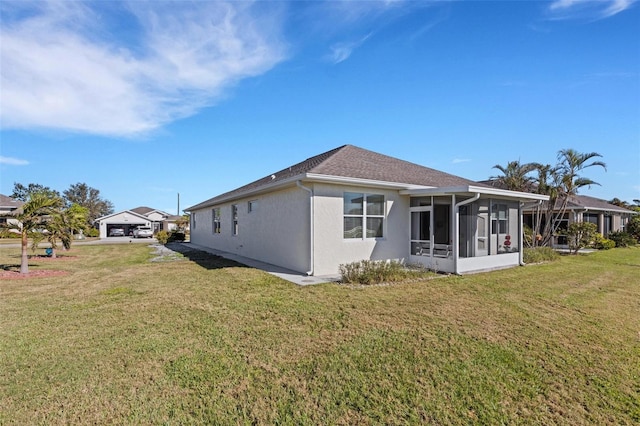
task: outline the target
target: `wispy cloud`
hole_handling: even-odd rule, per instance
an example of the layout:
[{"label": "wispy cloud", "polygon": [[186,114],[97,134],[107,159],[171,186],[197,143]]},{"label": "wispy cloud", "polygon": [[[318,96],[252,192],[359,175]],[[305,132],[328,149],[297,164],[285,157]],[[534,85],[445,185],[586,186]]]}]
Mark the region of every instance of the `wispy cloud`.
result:
[{"label": "wispy cloud", "polygon": [[[2,64],[0,117],[5,128],[48,128],[105,135],[128,136],[148,132],[176,119],[191,115],[201,108],[214,104],[239,80],[264,73],[286,58],[286,46],[279,36],[282,27],[278,7],[263,8],[259,3],[237,2],[193,2],[189,8],[172,2],[90,3],[51,1],[47,2],[1,2],[0,59]],[[121,21],[127,21],[127,31],[122,31]]]},{"label": "wispy cloud", "polygon": [[0,156],[0,164],[10,165],[15,166],[21,166],[28,165],[29,161],[21,159],[10,157]]},{"label": "wispy cloud", "polygon": [[469,159],[466,159],[456,158],[452,160],[453,165],[454,164],[470,162],[473,160]]},{"label": "wispy cloud", "polygon": [[371,35],[371,32],[365,36],[357,40],[349,42],[336,43],[330,47],[331,52],[329,56],[329,60],[336,64],[344,61],[350,57],[354,50],[361,46]]},{"label": "wispy cloud", "polygon": [[555,0],[549,5],[548,9],[551,19],[572,19],[576,18],[601,19],[611,17],[632,7],[637,0],[600,0],[596,1],[592,0]]}]

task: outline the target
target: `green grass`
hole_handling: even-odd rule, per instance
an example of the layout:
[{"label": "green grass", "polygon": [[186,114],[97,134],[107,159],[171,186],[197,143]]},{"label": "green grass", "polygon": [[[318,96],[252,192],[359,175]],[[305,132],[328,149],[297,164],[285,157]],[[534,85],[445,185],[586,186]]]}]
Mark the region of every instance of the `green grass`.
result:
[{"label": "green grass", "polygon": [[[640,420],[640,248],[615,249],[586,255],[563,256],[555,262],[462,277],[442,277],[426,281],[357,288],[331,284],[301,288],[262,272],[216,258],[191,256],[169,262],[150,262],[152,251],[144,245],[106,245],[102,246],[75,246],[65,261],[32,262],[30,269],[65,269],[71,273],[60,277],[0,281],[0,424],[560,424],[636,424]],[[0,264],[18,264],[19,249],[1,248]]]}]

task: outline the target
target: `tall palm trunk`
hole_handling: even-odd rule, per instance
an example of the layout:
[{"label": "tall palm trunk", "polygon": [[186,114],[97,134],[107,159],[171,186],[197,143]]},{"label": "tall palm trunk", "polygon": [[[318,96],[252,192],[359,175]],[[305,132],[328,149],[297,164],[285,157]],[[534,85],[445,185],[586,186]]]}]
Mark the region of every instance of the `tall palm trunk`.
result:
[{"label": "tall palm trunk", "polygon": [[29,274],[28,263],[28,256],[27,252],[28,248],[28,242],[26,230],[23,230],[21,237],[21,259],[20,274]]}]

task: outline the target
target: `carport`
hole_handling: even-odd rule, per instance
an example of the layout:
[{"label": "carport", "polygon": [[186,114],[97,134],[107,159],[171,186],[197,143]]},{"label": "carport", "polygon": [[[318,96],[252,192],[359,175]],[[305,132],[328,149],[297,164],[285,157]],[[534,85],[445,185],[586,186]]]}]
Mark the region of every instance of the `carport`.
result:
[{"label": "carport", "polygon": [[100,231],[100,238],[108,238],[111,230],[115,228],[120,228],[124,230],[125,236],[130,235],[137,226],[151,226],[151,221],[146,217],[131,211],[127,210],[95,219]]}]

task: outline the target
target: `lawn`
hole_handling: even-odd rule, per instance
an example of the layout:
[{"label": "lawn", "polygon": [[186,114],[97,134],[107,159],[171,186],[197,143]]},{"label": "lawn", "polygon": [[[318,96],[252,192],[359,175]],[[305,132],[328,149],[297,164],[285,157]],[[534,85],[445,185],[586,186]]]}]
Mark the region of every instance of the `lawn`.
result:
[{"label": "lawn", "polygon": [[[31,260],[31,270],[58,269],[69,271],[65,276],[0,281],[0,424],[554,424],[637,424],[640,420],[640,248],[617,249],[578,256],[564,256],[557,262],[461,277],[447,276],[412,283],[356,288],[333,284],[299,287],[262,272],[208,256],[151,263],[151,248],[141,245],[76,246],[60,260]],[[0,265],[18,264],[19,249],[0,248]]]}]

